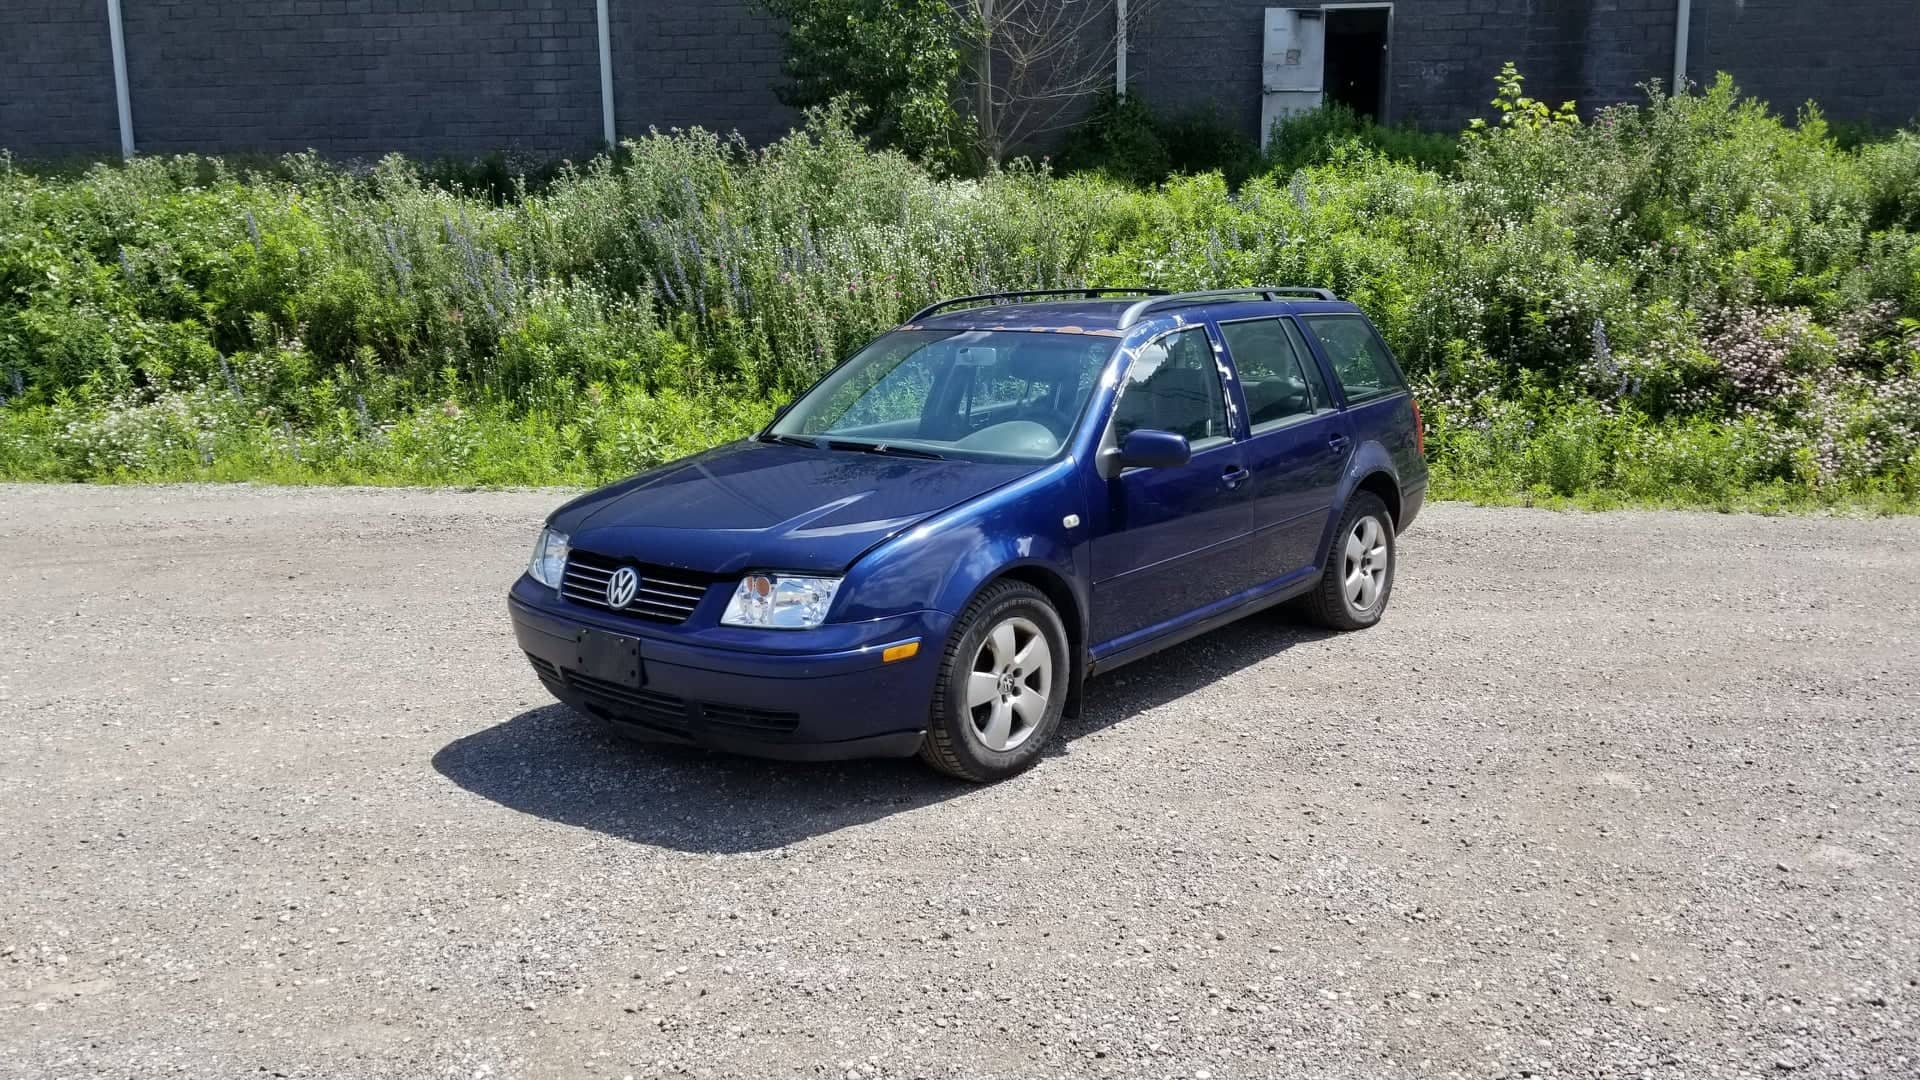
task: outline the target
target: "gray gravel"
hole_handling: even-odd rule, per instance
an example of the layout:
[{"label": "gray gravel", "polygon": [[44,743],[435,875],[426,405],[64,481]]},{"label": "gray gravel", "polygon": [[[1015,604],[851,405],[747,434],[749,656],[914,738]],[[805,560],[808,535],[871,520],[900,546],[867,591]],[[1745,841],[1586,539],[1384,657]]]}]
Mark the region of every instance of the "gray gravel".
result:
[{"label": "gray gravel", "polygon": [[1433,508],[1405,541],[1392,612],[1374,631],[1331,638],[1264,616],[1103,679],[1059,751],[1028,775],[992,788],[961,787],[903,761],[802,767],[620,745],[548,700],[512,646],[502,598],[555,494],[216,488],[0,488],[0,1076],[721,1076],[887,1077],[1920,1076],[1920,656],[1920,566],[1910,521]]}]

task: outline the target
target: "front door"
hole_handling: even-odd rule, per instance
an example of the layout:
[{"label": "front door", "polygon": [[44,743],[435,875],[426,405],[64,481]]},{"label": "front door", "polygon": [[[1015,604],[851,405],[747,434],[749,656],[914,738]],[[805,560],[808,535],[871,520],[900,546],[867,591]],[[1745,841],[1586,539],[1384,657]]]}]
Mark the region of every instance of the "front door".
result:
[{"label": "front door", "polygon": [[1305,571],[1318,564],[1337,489],[1353,448],[1349,420],[1335,405],[1319,366],[1295,321],[1286,317],[1266,317],[1219,324],[1243,396],[1248,429],[1247,457],[1254,536],[1249,550],[1267,568],[1269,581]]},{"label": "front door", "polygon": [[1196,326],[1172,332],[1141,348],[1131,363],[1110,423],[1115,446],[1137,428],[1171,431],[1187,438],[1194,450],[1189,464],[1180,467],[1130,469],[1101,483],[1090,502],[1105,517],[1093,542],[1092,639],[1098,645],[1141,633],[1143,641],[1180,616],[1231,595],[1252,582],[1243,550],[1249,530],[1246,452],[1231,422],[1218,361],[1206,329]]}]

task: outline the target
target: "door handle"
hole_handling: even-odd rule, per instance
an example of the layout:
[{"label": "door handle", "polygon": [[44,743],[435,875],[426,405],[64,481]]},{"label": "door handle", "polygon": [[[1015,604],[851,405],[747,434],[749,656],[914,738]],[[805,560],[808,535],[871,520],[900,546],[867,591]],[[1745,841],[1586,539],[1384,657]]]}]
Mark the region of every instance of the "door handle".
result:
[{"label": "door handle", "polygon": [[1229,489],[1236,488],[1251,476],[1250,470],[1241,466],[1226,466],[1222,473],[1222,483]]},{"label": "door handle", "polygon": [[1338,454],[1343,452],[1350,442],[1349,438],[1343,434],[1335,433],[1329,436],[1328,443],[1331,452]]}]

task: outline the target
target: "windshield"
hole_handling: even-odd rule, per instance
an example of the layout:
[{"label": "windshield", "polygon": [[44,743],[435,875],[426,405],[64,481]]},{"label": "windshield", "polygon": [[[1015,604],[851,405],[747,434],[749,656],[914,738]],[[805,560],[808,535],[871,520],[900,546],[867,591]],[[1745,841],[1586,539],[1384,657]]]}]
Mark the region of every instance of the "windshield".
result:
[{"label": "windshield", "polygon": [[797,402],[768,430],[771,437],[811,440],[824,447],[853,442],[853,448],[900,448],[945,456],[1042,460],[1060,452],[1116,343],[1112,338],[1038,331],[903,330],[884,335],[853,357]]}]

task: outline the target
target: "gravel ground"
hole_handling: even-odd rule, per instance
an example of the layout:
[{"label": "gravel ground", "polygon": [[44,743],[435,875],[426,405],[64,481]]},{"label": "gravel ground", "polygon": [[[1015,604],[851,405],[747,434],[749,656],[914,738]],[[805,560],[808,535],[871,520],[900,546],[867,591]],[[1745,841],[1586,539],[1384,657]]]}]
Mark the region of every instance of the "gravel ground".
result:
[{"label": "gravel ground", "polygon": [[0,487],[0,1075],[9,1077],[714,1076],[875,1077],[1920,1076],[1920,566],[1910,522],[1635,513],[1591,515],[1436,506],[1405,540],[1393,611],[1374,631],[1332,638],[1263,616],[1099,680],[1059,751],[1023,777],[986,789],[947,783],[909,761],[798,766],[620,745],[548,699],[512,646],[502,598],[555,494],[191,488]]}]

